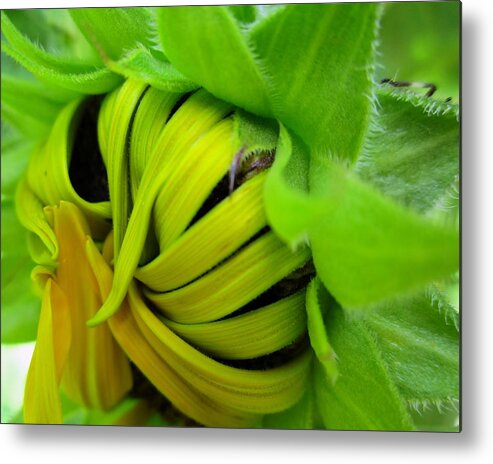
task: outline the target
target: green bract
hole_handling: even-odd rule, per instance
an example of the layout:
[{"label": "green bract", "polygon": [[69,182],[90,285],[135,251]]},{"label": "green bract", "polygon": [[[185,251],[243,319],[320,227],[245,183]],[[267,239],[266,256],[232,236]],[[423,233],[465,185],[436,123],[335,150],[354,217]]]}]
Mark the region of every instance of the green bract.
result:
[{"label": "green bract", "polygon": [[[56,399],[57,418],[39,408],[33,394],[41,383],[48,402],[60,385],[69,399],[88,408],[105,409],[120,405],[123,417],[87,415],[87,422],[150,423],[149,397],[135,406],[131,398],[139,378],[128,362],[184,415],[207,426],[397,430],[427,429],[415,414],[431,405],[454,408],[459,398],[458,349],[458,309],[449,296],[457,286],[459,262],[458,197],[459,169],[459,107],[453,102],[424,96],[418,91],[377,84],[379,30],[384,7],[375,3],[315,5],[237,6],[9,11],[2,11],[2,343],[33,341],[39,321],[36,349],[26,391],[26,421],[67,421],[68,406]],[[102,374],[94,350],[108,346],[120,364],[107,397],[98,387]],[[60,345],[48,382],[34,365]],[[44,295],[40,317],[38,299],[27,291],[33,259],[38,264],[31,276]],[[69,317],[71,338],[58,337],[56,327]],[[71,298],[88,309],[83,316],[70,316]],[[82,262],[80,278],[66,266],[72,257]],[[448,2],[449,15],[457,15],[458,3]],[[76,343],[89,347],[86,354],[74,353]],[[81,375],[76,363],[88,361],[89,369]],[[92,294],[83,305],[85,284]],[[89,157],[95,146],[99,158]]]}]

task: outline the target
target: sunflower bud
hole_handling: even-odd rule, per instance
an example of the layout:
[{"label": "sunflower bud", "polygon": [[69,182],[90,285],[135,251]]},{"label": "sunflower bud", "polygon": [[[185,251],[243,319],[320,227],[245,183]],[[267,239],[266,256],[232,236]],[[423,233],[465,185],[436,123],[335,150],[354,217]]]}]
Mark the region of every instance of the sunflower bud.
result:
[{"label": "sunflower bud", "polygon": [[[134,368],[133,383],[143,376],[184,415],[203,425],[241,427],[257,425],[263,414],[283,411],[296,403],[304,393],[311,358],[306,341],[305,288],[312,274],[308,250],[291,251],[269,228],[263,207],[263,185],[274,155],[271,151],[253,151],[238,137],[235,125],[235,108],[202,90],[183,95],[166,92],[130,79],[106,97],[73,102],[61,111],[47,140],[32,157],[25,181],[20,185],[17,198],[19,217],[32,236],[32,255],[47,277],[39,280],[45,286],[42,312],[36,351],[32,361],[26,391],[26,417],[30,422],[61,420],[60,405],[52,397],[59,384],[71,398],[89,407],[110,408],[131,391],[130,361]],[[51,417],[36,407],[36,391],[42,385],[57,413]],[[50,364],[50,378],[45,378],[39,363]]]}]

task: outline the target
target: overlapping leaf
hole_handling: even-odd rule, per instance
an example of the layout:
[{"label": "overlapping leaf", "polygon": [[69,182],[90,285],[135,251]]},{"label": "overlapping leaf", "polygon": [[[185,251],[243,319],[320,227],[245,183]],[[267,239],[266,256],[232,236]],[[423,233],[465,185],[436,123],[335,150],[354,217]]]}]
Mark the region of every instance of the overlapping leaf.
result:
[{"label": "overlapping leaf", "polygon": [[378,92],[378,114],[372,124],[372,128],[365,142],[362,154],[355,168],[360,177],[376,186],[382,193],[415,210],[423,213],[433,208],[458,176],[459,168],[459,143],[458,106],[453,104],[434,100],[411,93],[382,91]]},{"label": "overlapping leaf", "polygon": [[247,110],[267,117],[272,114],[265,79],[259,67],[258,62],[251,49],[231,10],[218,6],[198,9],[183,7],[162,8],[158,12],[158,22],[161,41],[167,56],[177,69],[218,97]]},{"label": "overlapping leaf", "polygon": [[341,304],[347,308],[358,307],[417,288],[432,280],[444,277],[456,270],[458,265],[458,234],[456,230],[428,220],[400,207],[336,163],[320,158],[312,159],[312,167],[317,165],[316,176],[312,175],[312,179],[318,186],[316,193],[308,195],[295,187],[295,182],[285,179],[285,167],[289,165],[292,153],[299,159],[304,147],[282,127],[276,161],[266,184],[266,207],[268,216],[275,230],[286,240],[294,244],[303,239],[309,239],[317,272],[325,285]]}]

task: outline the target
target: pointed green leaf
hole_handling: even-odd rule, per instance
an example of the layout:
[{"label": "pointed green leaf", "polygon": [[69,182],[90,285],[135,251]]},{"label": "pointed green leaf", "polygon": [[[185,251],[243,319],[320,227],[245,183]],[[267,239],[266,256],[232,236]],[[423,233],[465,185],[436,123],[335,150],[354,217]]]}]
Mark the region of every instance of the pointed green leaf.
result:
[{"label": "pointed green leaf", "polygon": [[277,118],[300,135],[309,146],[324,147],[326,155],[353,161],[360,151],[371,109],[373,46],[379,9],[377,4],[356,4],[303,5],[290,5],[272,17],[258,23],[253,29],[250,36],[269,79],[273,110]]},{"label": "pointed green leaf", "polygon": [[334,385],[337,380],[339,373],[337,359],[337,355],[332,347],[328,338],[324,320],[325,312],[329,305],[327,301],[320,301],[320,299],[326,297],[326,292],[323,291],[319,280],[315,277],[309,285],[307,290],[306,299],[307,323],[309,336],[311,345],[316,355],[318,360],[325,369],[328,378]]},{"label": "pointed green leaf", "polygon": [[391,378],[376,341],[361,321],[349,317],[333,303],[328,309],[325,319],[327,334],[339,357],[339,378],[334,386],[328,381],[325,370],[321,363],[316,360],[314,377],[317,406],[325,426],[330,429],[357,430],[412,430],[412,423],[405,404]]},{"label": "pointed green leaf", "polygon": [[365,143],[362,154],[355,168],[360,177],[376,186],[382,193],[419,212],[426,212],[437,204],[459,175],[459,139],[458,106],[400,91],[389,92],[383,90],[378,93],[378,110]]},{"label": "pointed green leaf", "polygon": [[264,116],[271,115],[270,106],[264,78],[245,36],[234,16],[227,7],[218,6],[196,8],[184,7],[170,7],[157,9],[158,25],[161,42],[167,56],[173,65],[186,76],[198,83],[214,95],[249,111]]}]

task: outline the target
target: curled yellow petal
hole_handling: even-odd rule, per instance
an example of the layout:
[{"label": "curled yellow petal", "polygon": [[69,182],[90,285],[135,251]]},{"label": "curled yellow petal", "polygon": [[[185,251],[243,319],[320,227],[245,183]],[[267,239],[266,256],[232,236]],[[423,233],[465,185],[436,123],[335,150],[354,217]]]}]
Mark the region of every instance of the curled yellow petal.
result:
[{"label": "curled yellow petal", "polygon": [[[167,397],[176,407],[189,417],[204,425],[215,427],[249,427],[258,423],[260,419],[257,415],[241,412],[234,408],[229,408],[219,401],[210,398],[199,391],[184,378],[177,373],[153,348],[141,331],[125,299],[119,312],[110,318],[108,322],[115,337],[128,356],[161,393]],[[104,259],[92,242],[88,241],[87,246],[87,254],[103,295],[108,294],[111,288],[112,278],[112,273]]]},{"label": "curled yellow petal", "polygon": [[31,232],[29,240],[30,253],[34,261],[40,264],[55,264],[59,254],[58,243],[55,234],[44,213],[43,205],[30,188],[26,179],[22,179],[16,191],[16,211],[19,219],[22,225]]},{"label": "curled yellow petal", "polygon": [[[50,353],[63,356],[64,373],[61,381],[63,389],[71,399],[88,407],[108,409],[117,403],[130,388],[132,384],[130,366],[127,358],[114,339],[109,328],[106,324],[94,329],[87,329],[86,320],[92,316],[101,305],[102,299],[96,280],[86,256],[85,247],[89,227],[79,209],[71,203],[61,202],[59,207],[50,207],[49,212],[52,217],[55,233],[59,247],[58,267],[54,278],[50,271],[37,268],[33,275],[38,282],[46,282],[43,300],[43,307],[27,393],[27,416],[33,418],[32,412],[41,400],[33,393],[49,381],[51,397],[58,390],[59,376],[56,383],[51,370],[58,369],[61,362],[49,361]],[[54,407],[57,422],[61,420],[58,407]],[[67,346],[66,339],[70,340],[70,350],[66,352]],[[63,349],[58,346],[62,343]]]},{"label": "curled yellow petal", "polygon": [[[125,231],[121,231],[122,225],[115,220],[119,215],[123,214],[121,205],[113,198],[114,211],[115,250],[114,279],[110,294],[97,314],[88,322],[88,326],[94,326],[103,322],[117,311],[126,294],[143,251],[147,235],[153,207],[159,192],[172,173],[184,151],[199,139],[225,116],[231,109],[230,105],[220,101],[204,91],[198,91],[187,100],[177,111],[166,125],[158,139],[150,160],[143,174],[132,212]],[[113,182],[110,175],[110,187]],[[108,143],[108,150],[112,151]],[[118,170],[124,169],[117,166]]]},{"label": "curled yellow petal", "polygon": [[230,255],[254,235],[267,225],[263,202],[262,192],[266,173],[261,173],[233,192],[231,196],[221,202],[187,230],[168,248],[161,253],[154,260],[137,270],[135,276],[148,287],[155,290],[168,291],[183,286],[209,270]]},{"label": "curled yellow petal", "polygon": [[212,321],[225,316],[249,302],[293,271],[303,265],[309,258],[309,251],[305,248],[292,253],[271,231],[250,244],[223,264],[199,279],[186,286],[170,292],[160,293],[144,290],[146,297],[155,304],[167,318],[183,323],[199,323]]},{"label": "curled yellow petal", "polygon": [[91,235],[102,238],[109,232],[109,226],[106,220],[111,217],[112,211],[109,201],[91,202],[84,199],[77,193],[72,184],[69,173],[69,167],[72,154],[72,146],[75,135],[75,131],[82,115],[86,103],[76,100],[63,108],[56,120],[46,143],[33,152],[29,163],[27,173],[27,183],[36,196],[43,205],[56,205],[62,200],[69,201],[77,206],[85,215],[91,229]]},{"label": "curled yellow petal", "polygon": [[200,324],[181,324],[164,318],[160,319],[178,335],[199,349],[221,359],[244,359],[255,358],[275,352],[289,345],[302,337],[306,330],[305,292],[302,291],[267,306],[233,317],[218,321]]}]

